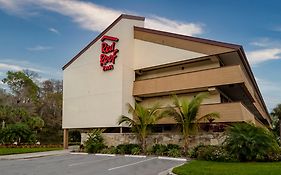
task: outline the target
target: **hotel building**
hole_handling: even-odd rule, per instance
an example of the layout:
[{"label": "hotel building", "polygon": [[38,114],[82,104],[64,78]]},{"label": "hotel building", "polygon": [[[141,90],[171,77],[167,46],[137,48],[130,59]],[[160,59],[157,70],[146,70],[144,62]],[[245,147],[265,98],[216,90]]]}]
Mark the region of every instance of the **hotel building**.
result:
[{"label": "hotel building", "polygon": [[[145,28],[144,23],[145,18],[131,15],[121,15],[109,26],[83,49],[63,67],[63,119],[62,124],[64,131],[64,143],[66,148],[68,137],[68,129],[107,128],[106,132],[121,132],[123,128],[116,123],[121,114],[129,116],[126,104],[138,102],[142,105],[149,106],[157,102],[164,106],[172,103],[171,94],[176,94],[180,97],[191,98],[200,92],[209,92],[209,98],[205,99],[200,109],[199,116],[211,112],[218,112],[221,117],[213,122],[217,123],[226,124],[238,122],[251,122],[258,126],[271,127],[271,120],[242,46],[210,40]],[[162,119],[158,124],[162,131],[171,129],[176,122],[171,119]]]}]

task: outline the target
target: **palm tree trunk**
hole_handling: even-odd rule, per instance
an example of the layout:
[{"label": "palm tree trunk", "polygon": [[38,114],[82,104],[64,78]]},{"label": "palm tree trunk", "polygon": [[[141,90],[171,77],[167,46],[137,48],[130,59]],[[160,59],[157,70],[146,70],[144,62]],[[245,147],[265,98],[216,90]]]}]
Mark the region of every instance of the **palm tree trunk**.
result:
[{"label": "palm tree trunk", "polygon": [[145,152],[146,154],[146,142],[145,138],[142,138],[141,141],[141,146],[144,154]]},{"label": "palm tree trunk", "polygon": [[184,150],[185,156],[187,154],[188,146],[188,136],[184,136]]}]

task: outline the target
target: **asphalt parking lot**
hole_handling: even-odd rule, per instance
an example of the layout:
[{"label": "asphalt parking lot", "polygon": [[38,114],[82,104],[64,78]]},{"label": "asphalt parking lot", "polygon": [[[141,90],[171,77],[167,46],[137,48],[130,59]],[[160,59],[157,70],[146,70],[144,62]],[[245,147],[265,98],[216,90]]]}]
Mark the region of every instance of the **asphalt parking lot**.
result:
[{"label": "asphalt parking lot", "polygon": [[25,159],[11,160],[0,160],[0,174],[7,175],[158,175],[167,174],[167,170],[173,167],[185,163],[182,161],[176,160],[172,160],[160,159],[157,157],[135,157],[115,156],[93,155],[92,154],[86,155],[81,155],[65,154],[63,155],[51,156],[36,158]]}]

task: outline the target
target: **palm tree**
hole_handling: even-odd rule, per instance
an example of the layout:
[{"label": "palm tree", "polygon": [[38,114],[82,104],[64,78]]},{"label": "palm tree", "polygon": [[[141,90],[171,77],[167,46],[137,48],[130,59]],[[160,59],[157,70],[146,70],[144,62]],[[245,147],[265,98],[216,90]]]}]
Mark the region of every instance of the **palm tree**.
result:
[{"label": "palm tree", "polygon": [[272,116],[278,118],[279,122],[279,135],[281,139],[281,128],[280,130],[281,126],[281,104],[279,104],[272,110],[271,114]]},{"label": "palm tree", "polygon": [[201,104],[204,99],[208,97],[206,93],[200,93],[194,97],[191,101],[189,101],[185,99],[180,100],[175,94],[173,97],[173,102],[174,106],[168,106],[168,108],[164,111],[165,115],[167,115],[174,118],[176,122],[180,125],[182,134],[184,139],[184,150],[186,154],[188,147],[188,138],[190,135],[198,130],[199,125],[198,123],[203,120],[206,119],[210,121],[215,118],[219,118],[219,114],[214,112],[215,113],[209,113],[199,118],[197,118],[198,112]]},{"label": "palm tree", "polygon": [[146,150],[146,139],[148,135],[153,124],[155,124],[158,120],[162,118],[162,117],[159,112],[159,104],[155,104],[152,108],[147,108],[137,103],[136,103],[134,108],[129,104],[127,104],[129,109],[128,108],[128,113],[133,115],[133,119],[129,117],[123,115],[119,118],[118,123],[119,125],[123,123],[124,123],[131,127],[132,131],[136,133],[141,143],[142,150],[145,152]]}]

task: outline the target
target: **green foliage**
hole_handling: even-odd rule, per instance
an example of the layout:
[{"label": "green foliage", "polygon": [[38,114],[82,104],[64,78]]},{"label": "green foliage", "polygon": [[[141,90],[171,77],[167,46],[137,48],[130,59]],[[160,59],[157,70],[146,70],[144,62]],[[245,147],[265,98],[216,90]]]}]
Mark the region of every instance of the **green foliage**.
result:
[{"label": "green foliage", "polygon": [[129,117],[125,116],[121,116],[118,121],[119,125],[123,123],[126,124],[131,127],[133,132],[136,133],[141,143],[142,149],[145,153],[146,149],[146,139],[151,129],[151,126],[157,122],[157,121],[163,117],[159,112],[159,107],[161,107],[157,104],[150,108],[147,108],[137,103],[136,102],[135,107],[135,108],[129,104],[128,105],[128,109],[129,107],[128,113],[132,114],[132,115],[134,119],[132,119]]},{"label": "green foliage", "polygon": [[209,145],[205,146],[199,146],[195,148],[194,149],[194,158],[196,158],[200,160],[217,161],[229,162],[233,162],[237,161],[234,156],[227,151],[224,147],[220,146],[214,146]]},{"label": "green foliage", "polygon": [[153,146],[151,152],[153,154],[161,156],[166,156],[177,157],[181,156],[181,147],[179,145],[173,144],[163,145],[165,144],[156,144],[154,145]]},{"label": "green foliage", "polygon": [[39,101],[37,108],[38,114],[43,119],[45,124],[44,128],[40,131],[39,136],[39,138],[40,142],[45,143],[62,143],[62,141],[63,135],[61,123],[62,125],[62,81],[56,80],[47,80],[43,82],[42,82],[40,91],[41,93]]},{"label": "green foliage", "polygon": [[12,106],[4,105],[0,105],[0,119],[1,121],[5,121],[6,124],[14,124],[20,122],[26,122],[31,115],[30,114],[26,109],[22,107]]},{"label": "green foliage", "polygon": [[[116,149],[116,153],[119,154],[133,154],[133,152],[135,152],[135,155],[137,151],[142,149],[141,148],[138,144],[121,144],[117,146]],[[134,151],[133,150],[134,148]]]},{"label": "green foliage", "polygon": [[173,97],[173,102],[174,106],[169,106],[165,111],[163,115],[170,116],[168,117],[173,117],[176,122],[180,125],[182,134],[183,134],[184,140],[184,144],[185,152],[187,151],[188,145],[188,139],[189,135],[194,134],[198,129],[198,122],[206,119],[209,120],[219,117],[219,113],[210,113],[203,116],[199,118],[197,118],[198,112],[201,104],[204,99],[208,97],[206,93],[200,93],[194,97],[190,102],[186,99],[184,99],[180,100],[175,94]]},{"label": "green foliage", "polygon": [[167,154],[169,157],[180,157],[181,155],[181,150],[176,148],[170,148],[172,149],[168,149]]},{"label": "green foliage", "polygon": [[251,162],[243,163],[239,162],[231,163],[227,162],[227,163],[222,162],[204,161],[192,161],[180,166],[173,169],[173,173],[175,173],[178,175],[279,175],[281,171],[281,162],[268,163],[268,162],[264,163],[258,162]]},{"label": "green foliage", "polygon": [[116,147],[112,146],[108,148],[107,147],[100,151],[102,152],[99,153],[106,154],[116,154],[117,152],[117,151]]},{"label": "green foliage", "polygon": [[131,149],[131,154],[133,155],[137,155],[141,153],[141,148],[139,147],[135,147]]},{"label": "green foliage", "polygon": [[18,71],[16,72],[10,71],[7,72],[7,77],[2,80],[3,83],[7,84],[12,91],[12,92],[18,96],[27,97],[28,99],[21,98],[20,100],[28,100],[30,99],[34,101],[36,100],[39,94],[39,88],[35,82],[29,77],[25,73],[24,71]]},{"label": "green foliage", "polygon": [[198,152],[199,148],[204,147],[206,146],[202,144],[200,144],[195,147],[191,149],[189,149],[187,155],[191,158],[197,158],[198,156]]},{"label": "green foliage", "polygon": [[101,133],[105,130],[99,129],[94,129],[88,134],[88,138],[87,141],[83,144],[85,144],[86,151],[89,153],[97,153],[101,151],[101,150],[105,148],[104,140],[103,139],[101,135]]},{"label": "green foliage", "polygon": [[268,152],[267,154],[263,155],[258,154],[256,157],[256,161],[261,162],[272,162],[281,161],[281,152],[279,151],[276,151],[272,152]]},{"label": "green foliage", "polygon": [[181,148],[179,145],[175,144],[167,144],[167,148],[168,150],[175,149],[180,150]]},{"label": "green foliage", "polygon": [[154,154],[163,156],[164,155],[165,155],[167,150],[167,146],[162,144],[155,144],[154,146],[153,144],[153,149],[152,150]]},{"label": "green foliage", "polygon": [[36,140],[36,135],[32,131],[26,124],[22,123],[16,123],[18,124],[9,125],[6,127],[0,130],[0,136],[1,143],[12,143],[17,142],[18,144],[23,143],[34,143]]},{"label": "green foliage", "polygon": [[246,123],[242,123],[238,124],[235,124],[232,126],[228,128],[226,142],[225,142],[227,150],[239,160],[242,161],[249,161],[256,160],[258,155],[263,156],[269,153],[270,152],[274,152],[279,151],[279,147],[272,133],[265,129],[264,128],[256,127],[254,125]]},{"label": "green foliage", "polygon": [[36,131],[37,137],[41,143],[62,143],[62,130],[61,126],[62,118],[62,81],[58,80],[47,80],[42,82],[42,83],[38,81],[38,75],[31,71],[26,70],[17,72],[9,71],[7,72],[7,76],[1,81],[8,85],[11,90],[7,91],[0,89],[0,122],[4,121],[5,125],[10,125],[18,123],[24,123],[28,125],[31,130]]},{"label": "green foliage", "polygon": [[44,122],[40,117],[36,116],[37,117],[32,117],[28,118],[27,123],[27,124],[32,130],[36,131],[41,130],[44,126]]},{"label": "green foliage", "polygon": [[279,141],[280,143],[281,131],[280,133],[281,117],[281,104],[279,104],[272,110],[271,115],[272,119],[273,131],[278,137],[279,135]]}]

